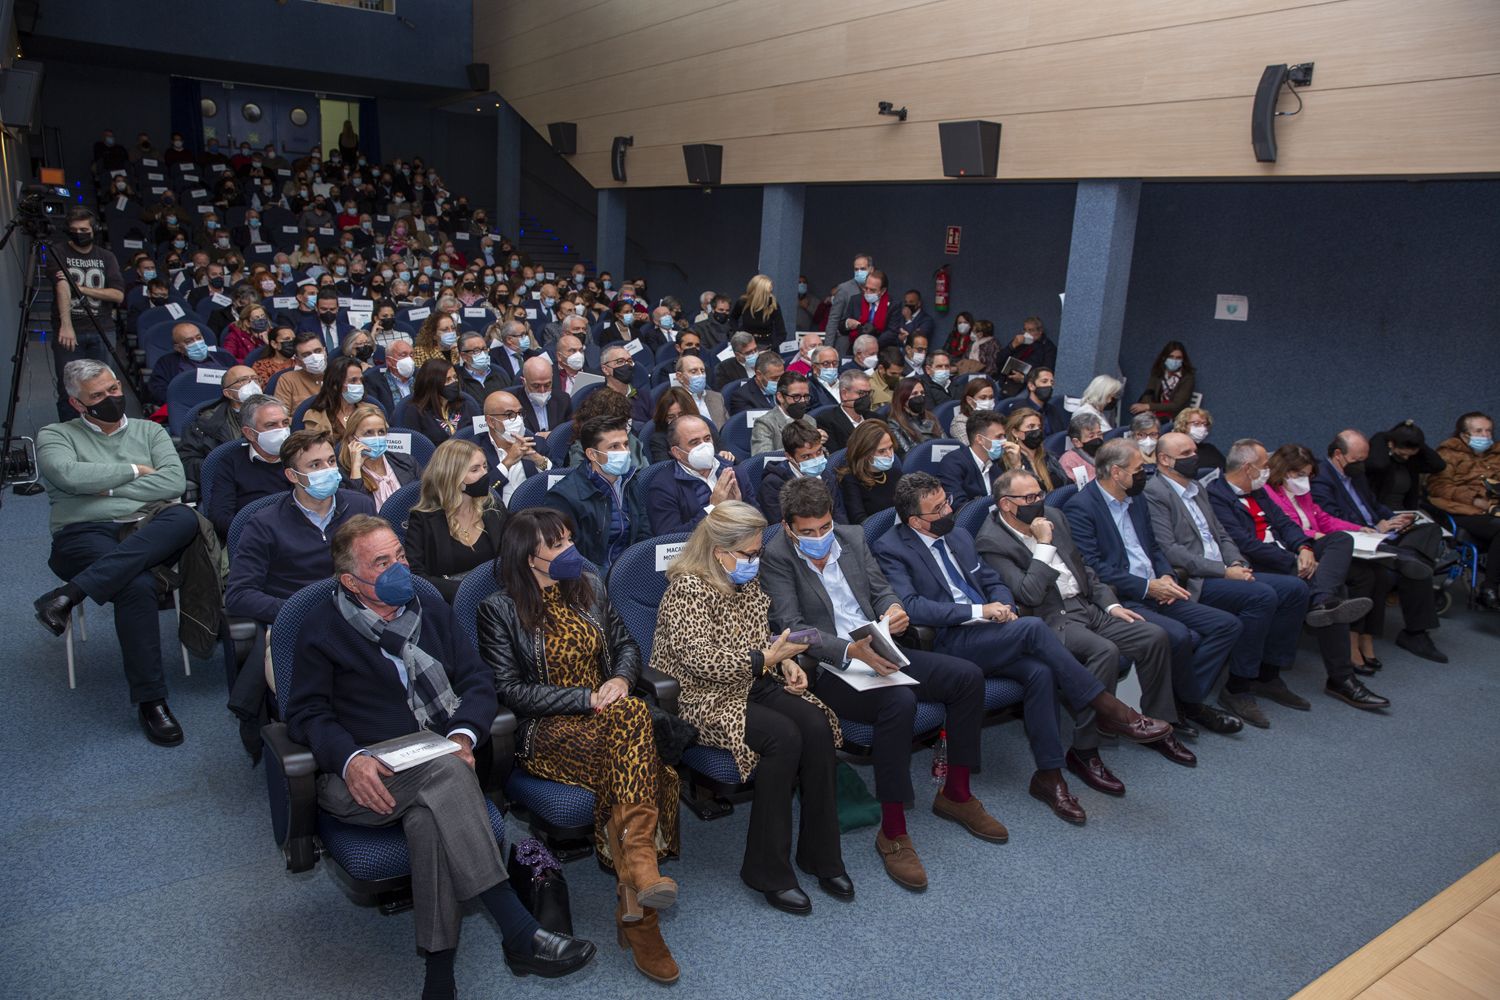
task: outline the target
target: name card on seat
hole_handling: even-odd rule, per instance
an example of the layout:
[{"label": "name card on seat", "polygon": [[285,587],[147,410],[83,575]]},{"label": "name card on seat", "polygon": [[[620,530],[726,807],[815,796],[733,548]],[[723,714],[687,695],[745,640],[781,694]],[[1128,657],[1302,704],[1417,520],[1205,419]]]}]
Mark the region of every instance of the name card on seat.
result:
[{"label": "name card on seat", "polygon": [[285,225],[281,227],[281,231],[286,234],[296,235],[300,230],[294,225],[289,226]]},{"label": "name card on seat", "polygon": [[126,239],[121,241],[121,245],[126,249],[139,250],[143,249],[143,241],[139,240]]},{"label": "name card on seat", "polygon": [[687,542],[675,542],[673,543],[659,543],[654,547],[655,563],[655,571],[664,572],[682,551]]},{"label": "name card on seat", "polygon": [[758,410],[749,410],[745,411],[746,423],[746,427],[752,427],[758,419],[770,411],[765,409]]},{"label": "name card on seat", "polygon": [[959,449],[961,445],[935,445],[930,450],[931,460],[934,462],[940,462],[946,455]]},{"label": "name card on seat", "polygon": [[331,227],[320,227],[316,230],[319,235],[331,236],[335,235],[335,230]]},{"label": "name card on seat", "polygon": [[279,310],[290,310],[297,308],[297,300],[295,296],[277,296],[272,299],[273,307]]},{"label": "name card on seat", "polygon": [[568,473],[555,473],[549,472],[547,475],[547,489],[552,489],[555,485],[566,477]]},{"label": "name card on seat", "polygon": [[475,436],[488,434],[488,427],[486,417],[482,415],[477,415],[472,418],[472,425]]},{"label": "name card on seat", "polygon": [[196,382],[200,384],[222,384],[224,378],[227,370],[218,368],[199,368],[196,372]]},{"label": "name card on seat", "polygon": [[727,360],[734,355],[733,346],[726,346],[715,356],[718,360],[723,361]]},{"label": "name card on seat", "polygon": [[208,194],[207,190],[203,188],[195,188],[189,190],[189,195],[194,198],[205,198]]},{"label": "name card on seat", "polygon": [[198,205],[196,211],[201,215],[211,214],[214,210],[213,205]]},{"label": "name card on seat", "polygon": [[795,339],[782,341],[778,348],[778,352],[782,353],[789,352],[796,352],[799,348],[799,341]]},{"label": "name card on seat", "polygon": [[484,318],[488,316],[488,310],[483,307],[464,307],[462,311],[462,316],[473,318]]},{"label": "name card on seat", "polygon": [[173,319],[180,319],[185,315],[185,311],[181,305],[177,303],[168,303],[165,308]]},{"label": "name card on seat", "polygon": [[388,431],[386,435],[387,439],[387,450],[393,453],[409,455],[411,451],[411,432]]},{"label": "name card on seat", "polygon": [[232,303],[232,299],[228,296],[218,293],[216,293],[210,296],[212,302],[221,307],[229,307]]},{"label": "name card on seat", "polygon": [[631,355],[637,355],[644,350],[644,344],[638,339],[632,339],[623,342],[624,346]]},{"label": "name card on seat", "polygon": [[376,221],[385,223],[389,223],[391,220],[391,216],[383,214],[377,214],[375,217]]},{"label": "name card on seat", "polygon": [[353,311],[358,312],[373,312],[374,308],[374,302],[372,299],[350,298],[348,301],[348,308]]},{"label": "name card on seat", "polygon": [[274,248],[269,244],[255,244],[251,246],[254,253],[261,254],[272,253]]},{"label": "name card on seat", "polygon": [[152,158],[144,158],[139,161],[142,165],[149,167],[154,167],[159,166],[159,160]]},{"label": "name card on seat", "polygon": [[419,308],[410,310],[407,315],[408,320],[413,321],[424,320],[430,316],[432,308],[424,306]]}]

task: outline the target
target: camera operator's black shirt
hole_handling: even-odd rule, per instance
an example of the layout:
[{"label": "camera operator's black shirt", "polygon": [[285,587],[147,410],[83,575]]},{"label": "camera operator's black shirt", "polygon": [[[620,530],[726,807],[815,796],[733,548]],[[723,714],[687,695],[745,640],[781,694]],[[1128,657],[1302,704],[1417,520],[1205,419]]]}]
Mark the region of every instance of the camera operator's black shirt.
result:
[{"label": "camera operator's black shirt", "polygon": [[[111,288],[124,291],[124,280],[114,253],[95,245],[84,253],[65,242],[54,248],[62,257],[56,262],[67,269],[78,288]],[[79,336],[94,332],[94,326],[87,316],[92,312],[104,332],[113,332],[113,305],[87,296],[74,294],[71,306],[71,319],[74,332]],[[54,300],[52,320],[54,330],[58,328],[60,317]]]}]

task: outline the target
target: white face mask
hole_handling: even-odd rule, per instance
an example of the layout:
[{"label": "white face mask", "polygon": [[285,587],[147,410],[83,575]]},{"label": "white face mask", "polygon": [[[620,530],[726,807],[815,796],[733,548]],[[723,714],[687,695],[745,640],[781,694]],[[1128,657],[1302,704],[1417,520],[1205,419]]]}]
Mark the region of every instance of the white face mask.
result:
[{"label": "white face mask", "polygon": [[327,355],[321,351],[308,355],[303,358],[303,366],[306,371],[311,374],[318,375],[322,374],[326,369],[327,363]]},{"label": "white face mask", "polygon": [[502,423],[502,435],[508,439],[512,440],[516,440],[524,435],[525,429],[524,419],[518,416],[517,417],[505,419]]},{"label": "white face mask", "polygon": [[238,400],[242,403],[246,401],[253,396],[262,393],[262,388],[256,381],[250,381],[240,386],[237,391]]},{"label": "white face mask", "polygon": [[289,427],[270,429],[256,433],[256,443],[260,450],[272,456],[279,456],[280,449],[292,432]]},{"label": "white face mask", "polygon": [[974,412],[991,411],[995,408],[995,401],[992,397],[987,399],[981,398],[975,398],[973,401],[973,408]]},{"label": "white face mask", "polygon": [[872,354],[861,360],[861,367],[868,372],[873,370],[878,362],[878,354]]},{"label": "white face mask", "polygon": [[540,393],[529,392],[526,394],[535,407],[543,408],[547,406],[552,396],[552,392],[549,391]]},{"label": "white face mask", "polygon": [[1209,430],[1206,426],[1200,425],[1190,425],[1188,432],[1194,442],[1200,443],[1206,439],[1209,434]]},{"label": "white face mask", "polygon": [[1300,476],[1298,477],[1288,477],[1284,482],[1287,493],[1293,496],[1301,496],[1310,493],[1310,476]]},{"label": "white face mask", "polygon": [[566,356],[565,360],[566,366],[575,371],[580,371],[583,367],[585,360],[584,352],[580,351],[575,351]]},{"label": "white face mask", "polygon": [[1156,449],[1157,443],[1157,438],[1152,437],[1138,438],[1138,445],[1143,453],[1149,455],[1153,454]]},{"label": "white face mask", "polygon": [[1260,471],[1253,479],[1251,483],[1251,491],[1261,489],[1268,483],[1270,476],[1269,468]]},{"label": "white face mask", "polygon": [[964,322],[959,322],[956,326],[957,331],[961,334],[967,334],[971,328],[971,324]]},{"label": "white face mask", "polygon": [[715,454],[712,441],[702,443],[694,447],[689,451],[687,461],[689,466],[700,471],[707,471],[713,468],[715,461]]},{"label": "white face mask", "polygon": [[415,368],[414,359],[410,356],[399,358],[395,363],[395,369],[398,375],[402,378],[408,379],[413,376]]},{"label": "white face mask", "polygon": [[1024,344],[1029,345],[1035,342],[1035,337],[1030,333],[1023,333],[1022,340]]},{"label": "white face mask", "polygon": [[911,354],[911,363],[916,366],[920,366],[925,363],[926,353],[921,351]]}]

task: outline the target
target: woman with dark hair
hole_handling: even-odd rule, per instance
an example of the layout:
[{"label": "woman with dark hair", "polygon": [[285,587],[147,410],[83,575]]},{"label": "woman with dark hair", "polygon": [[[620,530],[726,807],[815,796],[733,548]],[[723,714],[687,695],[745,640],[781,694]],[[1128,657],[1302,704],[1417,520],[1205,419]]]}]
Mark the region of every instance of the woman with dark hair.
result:
[{"label": "woman with dark hair", "polygon": [[959,401],[959,405],[952,417],[946,436],[962,441],[967,441],[967,421],[977,411],[993,411],[997,404],[997,391],[993,382],[986,377],[976,377],[968,380]]},{"label": "woman with dark hair", "polygon": [[844,461],[836,471],[849,524],[860,524],[868,517],[893,506],[896,486],[902,474],[895,452],[894,440],[886,423],[874,418],[864,420],[852,433],[846,445]]},{"label": "woman with dark hair", "polygon": [[1365,474],[1379,504],[1395,510],[1417,510],[1422,500],[1422,476],[1441,472],[1448,464],[1434,449],[1427,445],[1423,431],[1412,419],[1406,419],[1387,431],[1377,432],[1369,438],[1369,454],[1365,462]]},{"label": "woman with dark hair", "polygon": [[677,980],[679,971],[661,936],[656,910],[673,905],[679,893],[675,881],[660,874],[658,861],[679,854],[678,778],[659,758],[649,706],[632,692],[641,675],[641,652],[573,542],[569,520],[549,508],[528,508],[513,515],[502,537],[495,572],[502,589],[481,603],[477,615],[480,655],[494,672],[499,701],[520,718],[515,755],[525,771],[533,776],[589,789],[595,796],[594,844],[601,864],[614,870],[618,882],[616,919],[621,945],[632,950],[636,966],[647,976],[663,984]]},{"label": "woman with dark hair", "polygon": [[461,366],[462,360],[457,348],[458,340],[458,325],[454,316],[433,308],[420,327],[414,341],[413,362],[420,367],[432,358],[442,358],[455,367]]},{"label": "woman with dark hair", "polygon": [[696,415],[698,411],[690,392],[679,386],[673,386],[665,391],[657,401],[649,429],[648,450],[651,463],[663,461],[671,458],[668,429],[673,420],[684,414]]},{"label": "woman with dark hair", "polygon": [[954,318],[954,325],[944,345],[951,357],[959,374],[966,374],[983,370],[976,361],[970,362],[971,367],[965,368],[964,361],[974,341],[973,326],[973,316],[967,311],[961,311]]},{"label": "woman with dark hair", "polygon": [[912,447],[923,442],[944,437],[930,411],[924,383],[918,377],[907,377],[900,380],[894,391],[889,413],[888,424],[893,437],[897,455],[903,458]]},{"label": "woman with dark hair", "polygon": [[324,431],[335,437],[343,436],[346,422],[352,412],[364,399],[363,366],[356,358],[344,356],[329,361],[321,387],[303,416],[304,427],[311,430]]},{"label": "woman with dark hair", "polygon": [[1194,391],[1195,370],[1182,343],[1174,340],[1166,343],[1153,363],[1145,390],[1137,402],[1130,407],[1131,414],[1151,412],[1161,421],[1173,420],[1190,402]]},{"label": "woman with dark hair", "polygon": [[480,406],[463,391],[453,365],[441,357],[429,359],[417,372],[411,396],[407,402],[409,419],[415,424],[415,428],[435,444],[440,444],[452,437],[463,427],[471,426],[473,417],[482,413]]}]

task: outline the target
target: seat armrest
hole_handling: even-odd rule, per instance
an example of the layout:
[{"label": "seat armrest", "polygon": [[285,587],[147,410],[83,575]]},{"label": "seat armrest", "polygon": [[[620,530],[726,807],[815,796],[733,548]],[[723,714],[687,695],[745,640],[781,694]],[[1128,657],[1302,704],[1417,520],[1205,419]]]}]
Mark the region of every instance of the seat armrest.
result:
[{"label": "seat armrest", "polygon": [[677,715],[679,710],[680,683],[677,679],[669,676],[658,670],[643,664],[637,687],[642,693],[648,693],[654,696],[656,704],[664,711],[671,715]]},{"label": "seat armrest", "polygon": [[482,784],[487,792],[497,792],[502,788],[514,765],[515,737],[517,726],[517,718],[509,708],[501,706],[492,722],[489,737],[489,753],[486,770],[482,777]]},{"label": "seat armrest", "polygon": [[316,761],[310,749],[291,740],[286,724],[277,722],[261,727],[269,800],[275,840],[287,853],[289,870],[302,871],[312,867],[316,857],[312,842],[316,829],[317,812]]},{"label": "seat armrest", "polygon": [[930,651],[934,649],[936,638],[936,630],[930,626],[913,624],[900,636],[896,637],[897,643],[906,647]]}]

